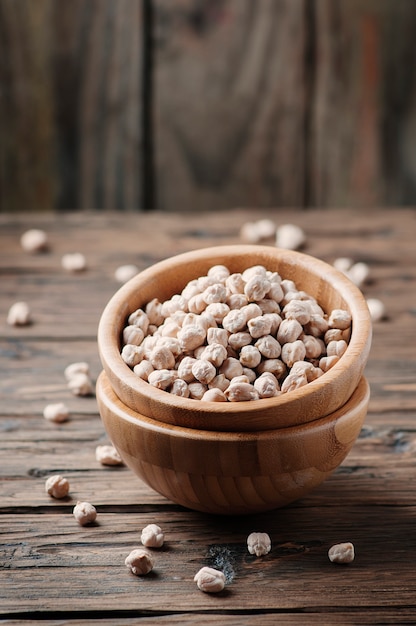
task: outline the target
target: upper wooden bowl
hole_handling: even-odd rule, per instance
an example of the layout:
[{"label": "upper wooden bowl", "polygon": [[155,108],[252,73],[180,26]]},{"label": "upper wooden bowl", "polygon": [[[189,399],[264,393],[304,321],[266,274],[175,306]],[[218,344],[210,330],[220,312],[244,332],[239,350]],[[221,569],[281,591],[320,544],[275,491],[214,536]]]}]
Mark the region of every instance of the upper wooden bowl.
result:
[{"label": "upper wooden bowl", "polygon": [[106,374],[102,372],[97,382],[97,401],[106,431],[126,464],[151,487],[172,501],[192,509],[217,514],[251,514],[280,507],[303,496],[319,485],[345,458],[360,432],[367,410],[369,399],[369,385],[363,377],[346,405],[326,417],[298,426],[265,431],[241,433],[229,432],[217,432],[179,427],[161,422],[137,413],[122,403],[114,392]]},{"label": "upper wooden bowl", "polygon": [[[344,405],[354,392],[362,376],[368,358],[371,342],[371,320],[366,302],[360,290],[345,276],[327,263],[302,253],[265,246],[234,245],[207,248],[182,254],[160,262],[138,274],[116,292],[103,311],[98,328],[98,346],[102,364],[113,390],[123,404],[143,415],[165,423],[199,429],[221,431],[258,431],[298,425],[324,417]],[[120,355],[122,331],[130,314],[154,298],[163,301],[180,292],[190,280],[205,275],[210,267],[222,263],[232,272],[240,272],[253,265],[264,265],[268,270],[276,271],[284,278],[293,280],[299,289],[305,291],[315,298],[327,313],[338,307],[349,310],[352,316],[352,333],[347,350],[336,365],[318,379],[301,388],[272,398],[249,402],[225,403],[204,402],[172,395],[156,388],[141,379],[125,364]]]}]

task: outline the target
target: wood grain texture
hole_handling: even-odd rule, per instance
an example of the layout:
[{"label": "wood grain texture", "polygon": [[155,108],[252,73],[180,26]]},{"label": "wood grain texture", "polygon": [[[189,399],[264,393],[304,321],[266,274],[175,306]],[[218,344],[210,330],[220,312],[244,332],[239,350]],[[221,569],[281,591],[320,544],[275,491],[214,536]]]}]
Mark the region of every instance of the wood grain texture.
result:
[{"label": "wood grain texture", "polygon": [[[152,575],[137,578],[130,575],[124,565],[125,556],[137,546],[141,527],[154,521],[154,512],[135,514],[108,513],[98,509],[97,525],[78,529],[71,513],[45,513],[31,520],[31,533],[27,533],[27,515],[1,515],[0,526],[7,548],[4,557],[9,567],[0,569],[2,615],[21,617],[31,611],[68,613],[74,617],[82,610],[96,616],[99,611],[126,617],[138,614],[157,616],[169,614],[173,609],[193,614],[194,620],[203,619],[203,611],[229,615],[242,610],[243,617],[251,612],[277,615],[298,611],[298,623],[304,623],[309,613],[332,612],[335,621],[347,610],[354,611],[356,620],[379,610],[399,623],[402,602],[405,615],[414,605],[416,586],[413,564],[416,548],[412,530],[415,507],[409,507],[400,514],[395,507],[374,506],[371,510],[345,505],[342,509],[330,508],[324,517],[319,509],[285,509],[276,514],[256,516],[255,522],[272,537],[273,551],[261,560],[249,555],[246,546],[246,538],[253,528],[253,519],[232,519],[227,523],[224,519],[177,511],[159,511],[157,521],[166,532],[166,543],[162,551],[153,551],[155,563]],[[227,585],[223,593],[211,596],[197,591],[193,576],[202,565],[219,566],[226,571]],[[327,549],[341,538],[351,540],[356,547],[357,563],[349,567],[336,567],[327,558]],[[394,575],[400,566],[401,576]],[[21,598],[17,607],[16,594]]]},{"label": "wood grain texture", "polygon": [[141,0],[76,0],[60,3],[49,0],[0,0],[0,136],[0,211],[102,210],[137,211],[156,207],[164,211],[221,210],[232,207],[292,207],[295,212],[309,207],[384,206],[412,205],[416,198],[415,144],[416,122],[413,36],[416,25],[416,7],[413,0],[262,0],[254,5],[250,0],[147,0],[154,23],[144,23]]},{"label": "wood grain texture", "polygon": [[121,210],[136,208],[141,204],[141,115],[140,95],[141,73],[141,15],[140,0],[79,0],[62,4],[47,0],[1,0],[0,77],[3,92],[0,101],[2,144],[0,150],[0,211],[33,211],[57,209],[105,209],[116,207]]},{"label": "wood grain texture", "polygon": [[303,57],[304,47],[303,0],[264,0],[256,4],[234,0],[217,0],[213,2],[171,2],[167,0],[156,0],[155,97],[155,135],[157,186],[157,206],[162,210],[208,210],[228,208],[235,206],[301,206],[303,202],[304,150],[303,130],[305,97]]},{"label": "wood grain texture", "polygon": [[410,1],[395,2],[371,0],[344,2],[320,0],[314,3],[315,35],[315,72],[314,96],[311,105],[311,151],[309,156],[310,204],[318,206],[366,206],[411,204],[414,190],[412,159],[407,158],[413,150],[407,141],[415,126],[414,91],[413,77],[408,73],[414,62],[413,34],[416,23],[416,5]]},{"label": "wood grain texture", "polygon": [[18,2],[3,0],[0,3],[0,80],[1,86],[0,109],[0,211],[38,211],[51,210],[54,199],[53,166],[53,104],[51,76],[49,70],[49,57],[51,46],[51,34],[49,26],[49,18],[51,7],[51,0],[22,0]]},{"label": "wood grain texture", "polygon": [[[115,290],[114,269],[122,262],[137,262],[141,269],[174,253],[212,245],[239,243],[239,226],[252,215],[250,211],[216,212],[209,216],[159,213],[141,216],[109,214],[35,215],[0,215],[0,528],[2,540],[0,579],[0,616],[21,624],[40,619],[47,624],[130,623],[192,624],[199,623],[248,624],[415,624],[416,616],[414,476],[416,468],[414,323],[416,307],[415,213],[413,209],[388,211],[318,210],[302,213],[258,210],[258,216],[299,223],[307,232],[306,252],[330,262],[341,255],[368,262],[371,278],[363,287],[364,295],[383,299],[388,311],[386,319],[374,325],[373,343],[366,372],[371,388],[369,411],[361,433],[344,462],[315,491],[279,511],[231,519],[189,512],[151,490],[126,467],[106,468],[95,462],[95,445],[109,442],[94,398],[74,398],[64,387],[63,367],[81,358],[90,362],[94,378],[100,373],[95,324],[104,303]],[[123,564],[126,554],[139,543],[140,531],[148,523],[159,523],[166,531],[166,548],[158,554],[153,578],[132,578]],[[192,580],[195,571],[206,564],[232,569],[235,574],[224,595],[208,596],[199,592]],[[26,297],[34,310],[48,311],[48,317],[39,319],[29,328],[11,328],[4,321],[10,303]],[[20,249],[19,234],[29,226],[44,228],[51,236],[51,251],[45,255],[29,256]],[[89,499],[98,507],[99,525],[83,529],[74,524],[71,511],[78,497]],[[264,560],[251,558],[245,548],[246,535],[254,529],[271,533],[273,550]],[[60,255],[72,248],[87,253],[89,264],[85,276],[69,276],[61,272]],[[339,540],[352,540],[356,548],[356,561],[346,568],[331,565],[326,550]],[[70,499],[54,502],[44,491],[44,478],[58,471],[71,479]],[[59,398],[59,387],[72,412],[69,422],[60,425],[50,424],[42,417],[43,406]]]}]

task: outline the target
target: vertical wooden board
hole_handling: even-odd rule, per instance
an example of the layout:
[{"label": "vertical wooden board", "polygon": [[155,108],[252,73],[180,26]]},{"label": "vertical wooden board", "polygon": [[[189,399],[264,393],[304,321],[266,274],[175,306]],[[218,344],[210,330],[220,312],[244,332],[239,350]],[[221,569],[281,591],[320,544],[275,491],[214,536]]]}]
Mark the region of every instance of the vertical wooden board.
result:
[{"label": "vertical wooden board", "polygon": [[[61,114],[58,127],[61,143],[61,175],[66,177],[60,199],[60,208],[103,209],[138,209],[141,201],[141,105],[140,101],[142,24],[140,0],[79,0],[75,3],[54,3],[55,46],[57,59],[55,71],[57,111]],[[71,194],[71,177],[75,178],[76,197]],[[70,70],[62,76],[63,69]]]},{"label": "vertical wooden board", "polygon": [[2,87],[0,102],[0,210],[23,211],[85,209],[113,209],[124,210],[140,208],[142,175],[141,116],[142,29],[140,0],[76,0],[69,2],[55,2],[51,0],[0,0],[0,80]]},{"label": "vertical wooden board", "polygon": [[414,200],[414,177],[416,173],[413,165],[415,128],[414,97],[414,35],[416,24],[416,4],[410,0],[351,0],[347,2],[328,0],[318,0],[312,4],[315,56],[314,97],[311,106],[311,148],[308,162],[309,196],[308,203],[318,206],[372,206],[405,203]]},{"label": "vertical wooden board", "polygon": [[50,38],[49,19],[51,7],[51,0],[0,0],[0,211],[34,211],[49,210],[53,202],[53,166],[52,155],[53,133],[52,108],[52,83],[49,71],[49,60]]},{"label": "vertical wooden board", "polygon": [[157,206],[162,210],[183,210],[221,209],[236,206],[298,206],[303,204],[304,161],[304,38],[304,0],[214,0],[199,2],[188,0],[155,0],[155,148],[156,152]]}]

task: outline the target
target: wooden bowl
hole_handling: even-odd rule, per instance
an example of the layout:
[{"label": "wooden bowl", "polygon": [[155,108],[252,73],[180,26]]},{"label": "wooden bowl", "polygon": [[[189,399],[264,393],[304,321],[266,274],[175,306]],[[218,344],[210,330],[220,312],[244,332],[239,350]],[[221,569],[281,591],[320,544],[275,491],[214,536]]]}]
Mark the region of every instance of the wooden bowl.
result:
[{"label": "wooden bowl", "polygon": [[369,386],[363,377],[346,404],[326,417],[294,427],[254,432],[217,432],[174,426],[142,415],[123,404],[114,392],[107,376],[103,371],[97,382],[97,398],[101,415],[106,431],[126,464],[148,485],[169,499],[190,509],[217,514],[251,514],[280,507],[303,496],[321,483],[346,457],[359,433],[366,414],[369,400]]},{"label": "wooden bowl", "polygon": [[[102,363],[112,388],[122,403],[141,415],[168,424],[205,430],[235,432],[267,430],[298,425],[314,421],[332,413],[344,405],[354,392],[363,374],[371,343],[371,320],[365,299],[360,291],[347,277],[325,262],[298,252],[267,246],[234,245],[207,248],[182,254],[160,262],[138,274],[116,292],[102,313],[98,331],[98,345]],[[251,266],[260,264],[273,271],[277,271],[284,278],[293,280],[299,289],[313,295],[327,313],[336,308],[347,308],[352,316],[352,333],[347,350],[337,364],[321,377],[305,386],[274,398],[248,402],[205,402],[173,395],[152,386],[138,377],[124,362],[120,356],[122,331],[130,314],[154,298],[163,301],[180,292],[190,280],[205,275],[210,267],[222,263],[232,272],[240,272]]]}]

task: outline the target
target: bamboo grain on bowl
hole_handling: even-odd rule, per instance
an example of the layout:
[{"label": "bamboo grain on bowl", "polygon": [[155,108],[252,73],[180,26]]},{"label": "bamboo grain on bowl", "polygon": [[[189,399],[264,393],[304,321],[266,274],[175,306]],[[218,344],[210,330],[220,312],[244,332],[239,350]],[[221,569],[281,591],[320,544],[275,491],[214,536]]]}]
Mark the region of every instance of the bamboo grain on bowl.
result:
[{"label": "bamboo grain on bowl", "polygon": [[300,498],[318,486],[346,457],[359,434],[367,412],[369,397],[369,385],[363,376],[351,397],[344,406],[325,417],[296,426],[256,432],[216,432],[167,424],[140,414],[123,404],[114,392],[107,376],[102,371],[97,382],[97,400],[105,429],[126,465],[149,486],[172,501],[188,508],[214,514],[251,514],[280,507]]},{"label": "bamboo grain on bowl", "polygon": [[[371,321],[366,301],[360,290],[343,274],[325,262],[303,253],[266,246],[233,245],[201,249],[178,255],[160,262],[138,274],[116,292],[103,311],[98,330],[98,346],[102,365],[112,389],[124,405],[142,415],[167,424],[205,430],[242,432],[266,430],[299,425],[325,417],[340,408],[351,398],[363,375],[371,344]],[[129,314],[155,298],[162,302],[181,292],[188,282],[206,274],[210,267],[221,264],[227,266],[231,273],[242,272],[253,265],[263,265],[268,270],[277,272],[285,279],[293,280],[299,290],[303,290],[315,298],[320,306],[328,313],[337,308],[347,309],[352,315],[352,330],[347,349],[337,364],[322,376],[302,387],[276,397],[249,402],[225,403],[206,402],[175,396],[154,387],[138,377],[123,361],[120,354],[122,332]]]}]

